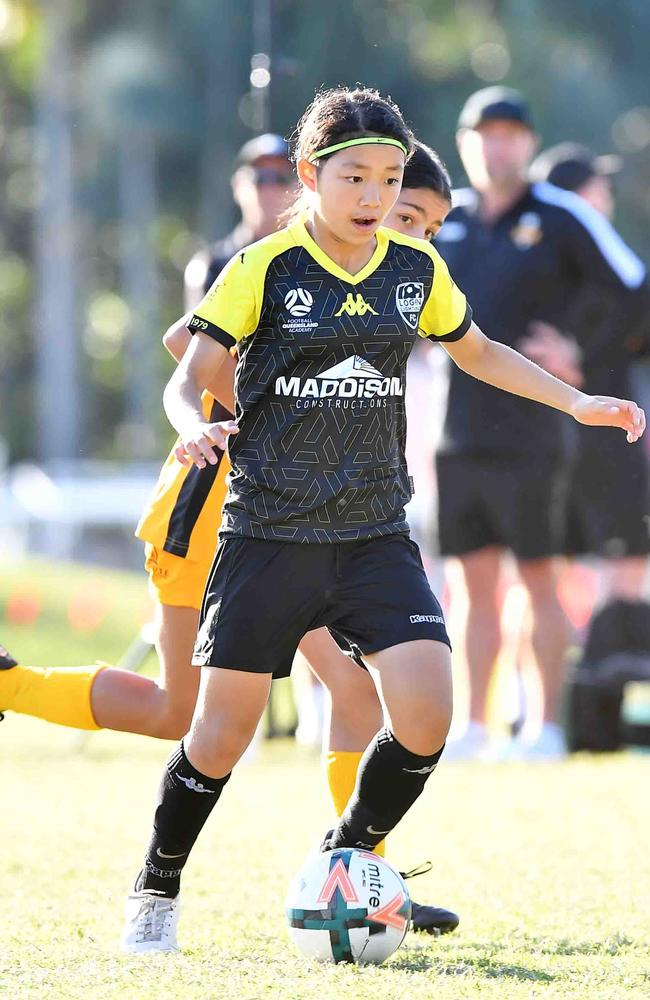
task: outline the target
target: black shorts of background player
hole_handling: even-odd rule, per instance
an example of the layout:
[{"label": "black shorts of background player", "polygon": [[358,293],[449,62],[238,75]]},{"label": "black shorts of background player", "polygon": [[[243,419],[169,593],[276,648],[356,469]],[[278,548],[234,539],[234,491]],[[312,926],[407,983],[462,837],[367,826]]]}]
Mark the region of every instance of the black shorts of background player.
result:
[{"label": "black shorts of background player", "polygon": [[[470,684],[469,729],[449,754],[472,755],[485,752],[487,692],[501,646],[499,592],[503,552],[513,552],[519,576],[527,591],[532,613],[532,647],[544,694],[544,723],[540,732],[525,732],[531,756],[553,756],[563,753],[563,736],[556,719],[569,635],[568,623],[557,596],[554,556],[562,551],[572,429],[563,415],[550,410],[534,411],[531,402],[499,392],[452,367],[443,436],[437,457],[440,550],[443,555],[459,557],[469,606],[462,639]],[[490,337],[517,347],[529,336],[531,324],[542,320],[564,329],[563,319],[574,296],[593,281],[634,297],[641,281],[639,261],[622,242],[607,221],[575,195],[544,184],[529,184],[527,171],[538,144],[528,106],[519,92],[496,86],[474,93],[461,112],[457,139],[461,158],[472,187],[456,193],[455,206],[436,240],[453,276],[469,297],[478,323]]]},{"label": "black shorts of background player", "polygon": [[[181,874],[195,841],[253,735],[266,703],[273,674],[286,668],[306,630],[329,625],[360,650],[386,706],[387,724],[366,748],[354,794],[325,847],[373,847],[396,826],[423,790],[442,753],[451,717],[450,649],[440,606],[430,591],[415,544],[409,539],[404,510],[410,491],[405,461],[404,374],[416,336],[435,337],[468,373],[571,414],[579,423],[622,427],[632,442],[644,432],[646,416],[633,402],[586,395],[558,380],[506,346],[488,340],[474,324],[466,301],[434,247],[380,226],[397,200],[413,138],[396,106],[373,91],[340,89],[320,93],[300,121],[296,143],[297,170],[308,204],[292,226],[238,253],[194,313],[189,326],[195,338],[164,392],[165,410],[179,433],[186,458],[201,467],[216,463],[214,448],[228,446],[232,467],[221,530],[221,542],[203,603],[194,660],[203,670],[192,729],[169,760],[162,779],[151,840],[128,907],[124,945],[127,951],[174,950]],[[206,423],[200,397],[236,343],[239,351],[234,422]]]},{"label": "black shorts of background player", "polygon": [[[577,446],[569,473],[567,527],[563,552],[569,556],[590,555],[600,557],[602,580],[599,597],[604,601],[615,600],[639,601],[643,596],[650,542],[647,518],[649,508],[648,461],[645,450],[620,447],[624,443],[604,428],[590,435],[577,428]],[[572,300],[564,334],[548,324],[542,324],[526,342],[524,352],[547,369],[567,380],[573,379],[587,393],[596,385],[615,395],[629,395],[632,390],[630,366],[635,356],[646,346],[650,329],[650,294],[646,277],[635,295],[594,281]],[[579,144],[566,142],[545,150],[532,164],[531,177],[577,194],[609,220],[616,209],[611,177],[622,168],[620,157],[612,155],[597,156]],[[619,502],[620,483],[625,483],[625,501]],[[645,304],[640,294],[645,289]]]}]

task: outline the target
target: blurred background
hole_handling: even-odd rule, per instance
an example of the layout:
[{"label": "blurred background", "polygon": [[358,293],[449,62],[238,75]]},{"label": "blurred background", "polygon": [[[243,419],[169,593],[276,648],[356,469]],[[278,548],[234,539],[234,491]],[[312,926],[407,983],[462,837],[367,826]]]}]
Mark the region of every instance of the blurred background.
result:
[{"label": "blurred background", "polygon": [[[581,141],[597,152],[622,154],[625,168],[617,180],[617,227],[644,260],[650,259],[650,113],[645,46],[637,40],[650,34],[650,6],[643,0],[455,0],[218,0],[212,1],[118,0],[106,7],[77,0],[0,0],[1,173],[3,186],[0,267],[0,457],[5,552],[19,546],[137,566],[140,546],[126,541],[173,436],[161,409],[161,391],[173,364],[161,346],[161,332],[182,313],[183,268],[198,248],[230,231],[236,219],[229,183],[235,152],[248,137],[269,129],[287,135],[319,86],[362,81],[394,96],[420,136],[443,154],[456,185],[464,182],[453,139],[458,112],[469,92],[497,81],[521,88],[530,99],[544,146],[566,139]],[[84,519],[93,530],[93,543],[80,546],[76,522]],[[88,492],[74,493],[82,478]]]}]

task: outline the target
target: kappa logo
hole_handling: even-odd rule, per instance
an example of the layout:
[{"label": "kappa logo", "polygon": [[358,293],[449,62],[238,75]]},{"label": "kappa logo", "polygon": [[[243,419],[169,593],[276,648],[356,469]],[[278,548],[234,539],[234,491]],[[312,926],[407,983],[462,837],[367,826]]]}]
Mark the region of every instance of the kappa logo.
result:
[{"label": "kappa logo", "polygon": [[309,314],[313,306],[313,297],[310,292],[300,286],[289,291],[285,296],[284,303],[290,314],[295,317],[305,317]]},{"label": "kappa logo", "polygon": [[366,399],[389,396],[403,396],[403,387],[399,376],[387,377],[362,357],[355,355],[311,378],[302,379],[297,376],[281,376],[276,379],[275,390],[277,395],[316,399],[339,398],[361,398]]},{"label": "kappa logo", "polygon": [[356,298],[352,293],[348,293],[346,298],[339,311],[335,313],[335,317],[339,317],[345,314],[351,316],[363,316],[369,313],[377,317],[378,313],[368,304],[360,293],[357,293]]},{"label": "kappa logo", "polygon": [[445,625],[444,619],[442,616],[430,614],[411,614],[409,618],[411,624],[424,623],[435,623]]},{"label": "kappa logo", "polygon": [[421,282],[403,282],[398,285],[396,289],[396,303],[398,311],[402,317],[407,323],[411,329],[417,330],[419,320],[419,316],[424,303],[424,284]]},{"label": "kappa logo", "polygon": [[176,775],[190,790],[201,793],[215,794],[215,790],[207,789],[201,782],[197,782],[194,777],[186,778],[181,775]]}]

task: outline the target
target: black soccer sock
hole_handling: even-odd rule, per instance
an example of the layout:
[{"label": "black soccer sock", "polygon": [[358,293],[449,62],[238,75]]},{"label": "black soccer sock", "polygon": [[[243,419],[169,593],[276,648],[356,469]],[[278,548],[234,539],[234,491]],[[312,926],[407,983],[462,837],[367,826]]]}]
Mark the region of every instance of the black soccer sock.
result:
[{"label": "black soccer sock", "polygon": [[401,745],[386,727],[374,737],[360,761],[356,786],[338,825],[328,839],[325,848],[354,847],[372,849],[393,829],[420,795],[429,776],[435,769],[445,746],[433,754],[424,756],[413,753]]},{"label": "black soccer sock", "polygon": [[180,885],[180,875],[196,840],[230,776],[211,778],[204,775],[193,767],[186,755],[182,742],[170,757],[160,786],[152,836],[145,858],[145,863],[136,881],[135,891],[153,891],[172,897],[178,893]]}]

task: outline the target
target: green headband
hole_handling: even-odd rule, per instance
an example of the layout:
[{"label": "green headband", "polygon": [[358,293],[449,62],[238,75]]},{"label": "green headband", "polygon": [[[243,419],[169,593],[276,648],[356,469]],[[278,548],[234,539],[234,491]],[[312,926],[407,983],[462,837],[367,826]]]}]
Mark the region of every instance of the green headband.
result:
[{"label": "green headband", "polygon": [[408,156],[408,149],[401,141],[390,137],[378,136],[369,136],[367,137],[357,138],[344,141],[317,151],[311,154],[308,159],[309,163],[313,163],[324,156],[331,154],[346,148],[364,144],[373,144],[388,145],[396,147],[404,153],[405,157]]}]

